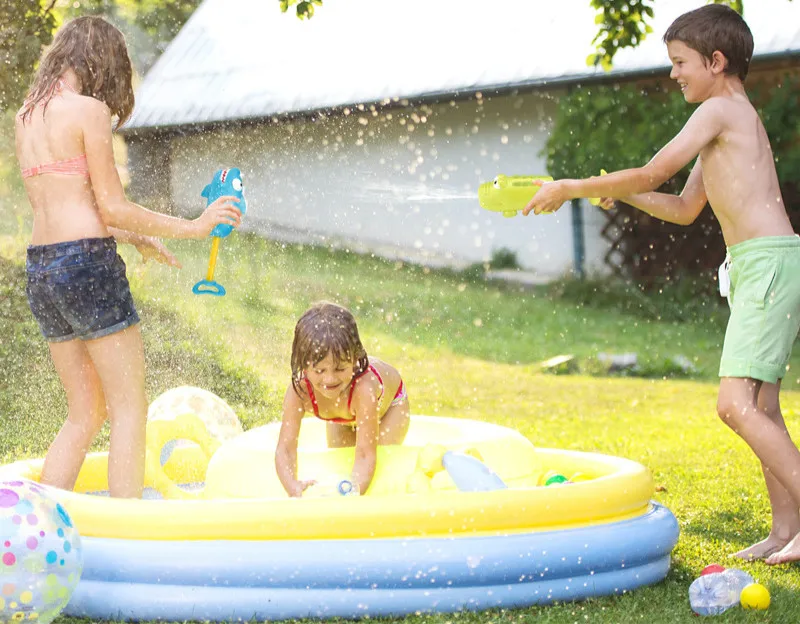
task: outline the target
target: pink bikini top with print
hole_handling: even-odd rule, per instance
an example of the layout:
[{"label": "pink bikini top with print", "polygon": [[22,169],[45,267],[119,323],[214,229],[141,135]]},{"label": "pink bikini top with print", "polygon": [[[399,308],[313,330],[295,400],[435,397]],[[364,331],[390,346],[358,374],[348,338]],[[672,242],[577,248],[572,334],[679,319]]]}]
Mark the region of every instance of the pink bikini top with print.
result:
[{"label": "pink bikini top with print", "polygon": [[[307,377],[304,377],[308,394],[311,401],[315,416],[327,422],[331,422],[339,424],[351,424],[355,421],[355,417],[349,419],[345,418],[339,418],[325,419],[320,416],[318,406],[312,386]],[[347,406],[348,412],[350,411],[351,403],[356,381],[369,370],[378,378],[381,389],[378,401],[382,397],[384,388],[382,379],[376,368],[370,364],[368,368],[356,376],[351,380],[350,389]]]},{"label": "pink bikini top with print", "polygon": [[[21,174],[23,178],[28,178],[40,175],[47,174],[79,175],[89,177],[88,163],[86,153],[72,158],[61,160],[32,167],[22,169]],[[56,84],[53,95],[58,94],[61,90],[66,90],[76,93],[73,87],[67,82],[60,79]]]}]

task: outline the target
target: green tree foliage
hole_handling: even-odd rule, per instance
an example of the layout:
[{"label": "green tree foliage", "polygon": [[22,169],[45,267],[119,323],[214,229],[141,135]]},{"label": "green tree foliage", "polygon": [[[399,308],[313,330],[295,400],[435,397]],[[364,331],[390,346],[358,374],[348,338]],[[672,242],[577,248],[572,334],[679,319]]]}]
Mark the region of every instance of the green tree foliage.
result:
[{"label": "green tree foliage", "polygon": [[292,6],[296,6],[296,16],[300,19],[309,19],[314,16],[315,5],[322,6],[322,0],[279,0],[281,11],[285,13]]},{"label": "green tree foliage", "polygon": [[[657,87],[645,89],[633,84],[621,85],[617,84],[575,88],[560,99],[556,122],[545,148],[548,164],[548,172],[556,178],[573,178],[594,175],[602,169],[610,171],[641,166],[677,134],[692,112],[679,92],[663,90]],[[675,184],[683,184],[688,174],[688,168],[676,177]]]},{"label": "green tree foliage", "polygon": [[56,18],[53,10],[55,1],[40,2],[39,0],[0,0],[0,14],[3,18],[0,22],[0,112],[20,104],[29,85],[31,72],[39,56],[41,47],[51,41],[56,22]]},{"label": "green tree foliage", "polygon": [[88,14],[105,16],[116,21],[123,20],[140,28],[149,35],[160,40],[165,45],[175,36],[202,0],[80,0],[65,7],[59,15],[60,19],[65,19]]},{"label": "green tree foliage", "polygon": [[0,28],[0,112],[19,106],[29,85],[42,49],[51,42],[56,27],[66,19],[87,14],[101,14],[107,17],[125,32],[134,51],[153,49],[153,53],[134,54],[145,61],[139,69],[144,70],[177,33],[202,0],[82,0],[64,4],[51,0],[0,0],[0,13],[3,17]]},{"label": "green tree foliage", "polygon": [[800,213],[800,181],[797,174],[800,169],[800,96],[800,77],[795,75],[786,77],[775,84],[754,89],[753,98],[761,104],[759,111],[770,139],[776,164],[776,168],[786,204],[789,209]]},{"label": "green tree foliage", "polygon": [[601,28],[592,43],[597,45],[596,52],[588,57],[587,64],[592,65],[600,65],[607,70],[611,68],[613,59],[619,49],[630,47],[636,47],[653,30],[647,22],[655,15],[651,4],[654,0],[591,0],[590,5],[599,11],[594,21]]},{"label": "green tree foliage", "polygon": [[[19,105],[29,85],[42,49],[51,42],[54,31],[63,20],[81,15],[96,14],[104,15],[125,32],[138,70],[142,72],[146,71],[182,27],[202,0],[79,0],[67,3],[50,0],[0,0],[0,13],[3,17],[0,23],[0,113]],[[308,19],[314,15],[315,6],[322,6],[322,0],[279,0],[280,11],[285,12],[294,7],[297,18]]]},{"label": "green tree foliage", "polygon": [[145,73],[183,26],[203,0],[81,0],[65,7],[59,16],[61,21],[86,14],[101,15],[110,20],[125,33],[136,69],[141,73]]}]

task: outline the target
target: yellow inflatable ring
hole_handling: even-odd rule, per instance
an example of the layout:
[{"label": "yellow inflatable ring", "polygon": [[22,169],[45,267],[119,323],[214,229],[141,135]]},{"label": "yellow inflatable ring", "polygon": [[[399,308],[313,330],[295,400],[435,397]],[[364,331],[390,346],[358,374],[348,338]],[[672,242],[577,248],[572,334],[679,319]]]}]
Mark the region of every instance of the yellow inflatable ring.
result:
[{"label": "yellow inflatable ring", "polygon": [[[206,466],[220,445],[219,441],[210,435],[203,421],[196,415],[187,413],[170,420],[159,420],[148,422],[147,429],[145,483],[155,489],[166,499],[185,500],[201,498],[203,489],[189,490],[181,488],[170,475],[169,460],[162,466],[162,451],[169,442],[180,440],[187,440],[196,444],[201,452]],[[179,468],[171,470],[173,474],[185,472]],[[199,481],[203,480],[202,475],[196,475],[200,477]],[[173,464],[177,463],[174,459]]]}]

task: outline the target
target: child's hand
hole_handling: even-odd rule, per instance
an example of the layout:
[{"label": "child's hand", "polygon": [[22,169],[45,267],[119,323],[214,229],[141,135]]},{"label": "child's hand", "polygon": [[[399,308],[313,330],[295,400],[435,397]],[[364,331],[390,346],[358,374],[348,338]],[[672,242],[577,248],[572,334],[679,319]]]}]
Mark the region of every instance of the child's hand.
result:
[{"label": "child's hand", "polygon": [[317,483],[318,482],[312,479],[310,480],[301,480],[295,481],[293,486],[288,493],[290,497],[301,497],[307,488]]},{"label": "child's hand", "polygon": [[600,199],[600,201],[597,205],[604,210],[609,210],[614,207],[616,203],[616,199],[607,197],[605,197]]},{"label": "child's hand", "polygon": [[532,211],[537,215],[544,213],[551,213],[556,211],[570,198],[565,191],[563,181],[558,181],[548,182],[541,180],[534,180],[533,184],[541,187],[522,211],[522,214],[526,216]]},{"label": "child's hand", "polygon": [[194,221],[197,227],[197,238],[201,238],[209,235],[216,225],[225,224],[235,227],[239,227],[241,220],[241,213],[236,206],[239,200],[234,196],[221,196],[207,207],[201,216]]},{"label": "child's hand", "polygon": [[146,236],[139,236],[133,244],[141,255],[143,263],[152,260],[178,268],[182,268],[180,263],[176,257],[172,254],[160,240],[154,237]]}]

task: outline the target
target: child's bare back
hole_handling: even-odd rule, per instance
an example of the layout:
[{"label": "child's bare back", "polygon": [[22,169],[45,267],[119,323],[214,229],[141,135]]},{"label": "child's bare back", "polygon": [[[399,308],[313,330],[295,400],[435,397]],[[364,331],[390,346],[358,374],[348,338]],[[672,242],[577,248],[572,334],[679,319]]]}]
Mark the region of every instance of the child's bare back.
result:
[{"label": "child's bare back", "polygon": [[[16,115],[16,150],[18,162],[23,170],[45,163],[62,163],[85,155],[84,134],[84,120],[93,116],[97,110],[104,110],[110,116],[107,105],[97,99],[72,92],[66,79],[58,83],[57,96],[38,106],[25,118],[25,106]],[[75,240],[88,237],[108,237],[109,232],[101,217],[95,198],[95,193],[89,176],[65,175],[33,176],[26,180],[26,188],[34,216],[32,239],[33,244]],[[71,69],[64,73],[74,82],[78,78]]]}]

